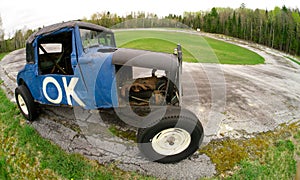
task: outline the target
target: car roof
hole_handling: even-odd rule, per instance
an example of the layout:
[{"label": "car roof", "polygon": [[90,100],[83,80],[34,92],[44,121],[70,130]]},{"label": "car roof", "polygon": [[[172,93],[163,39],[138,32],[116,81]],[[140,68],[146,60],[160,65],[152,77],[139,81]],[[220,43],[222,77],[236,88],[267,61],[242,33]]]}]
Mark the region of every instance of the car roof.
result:
[{"label": "car roof", "polygon": [[55,24],[41,28],[40,30],[34,33],[28,38],[26,43],[27,43],[31,44],[37,36],[44,34],[46,34],[57,31],[58,30],[68,27],[74,27],[78,26],[79,27],[89,29],[101,31],[113,33],[112,32],[110,29],[106,28],[105,27],[90,23],[81,21],[67,21],[69,22],[64,22]]}]

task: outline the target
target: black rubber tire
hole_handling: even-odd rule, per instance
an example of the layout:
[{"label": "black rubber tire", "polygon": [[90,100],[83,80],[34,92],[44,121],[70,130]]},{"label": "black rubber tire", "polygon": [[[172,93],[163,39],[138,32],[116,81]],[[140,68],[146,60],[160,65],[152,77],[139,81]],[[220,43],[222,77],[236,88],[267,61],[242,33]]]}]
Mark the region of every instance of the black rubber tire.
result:
[{"label": "black rubber tire", "polygon": [[[202,125],[196,116],[192,112],[188,111],[185,111],[179,115],[176,113],[167,113],[158,123],[151,127],[147,128],[140,128],[138,131],[137,140],[139,149],[149,160],[162,163],[174,163],[182,160],[192,155],[199,147],[202,142],[204,134]],[[178,128],[186,130],[190,135],[191,141],[187,148],[181,152],[177,154],[171,155],[164,155],[160,154],[153,149],[152,144],[152,139],[159,133],[166,129],[170,129],[171,128]]]},{"label": "black rubber tire", "polygon": [[[22,114],[27,120],[32,121],[37,117],[37,113],[36,106],[34,102],[33,98],[30,92],[26,86],[24,85],[19,85],[15,90],[15,98],[18,106]],[[28,113],[25,113],[22,109],[19,100],[18,96],[20,95],[22,97],[25,103],[26,108],[27,106]]]}]

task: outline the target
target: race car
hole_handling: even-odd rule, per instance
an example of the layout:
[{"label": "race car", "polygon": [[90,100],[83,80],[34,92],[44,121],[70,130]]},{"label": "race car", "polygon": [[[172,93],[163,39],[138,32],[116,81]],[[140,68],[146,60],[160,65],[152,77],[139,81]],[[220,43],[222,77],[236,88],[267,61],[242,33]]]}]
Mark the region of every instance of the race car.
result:
[{"label": "race car", "polygon": [[170,54],[133,49],[117,48],[113,31],[104,27],[81,21],[69,21],[45,27],[31,35],[26,42],[26,64],[16,77],[18,86],[15,91],[16,102],[21,112],[27,120],[32,121],[38,117],[37,107],[41,104],[60,106],[80,106],[85,109],[107,109],[118,115],[119,119],[132,126],[137,127],[137,142],[140,150],[149,160],[165,163],[177,162],[190,156],[199,148],[204,134],[202,125],[194,113],[180,106],[182,93],[181,81],[182,67],[182,53],[180,44],[176,48],[176,52]]}]

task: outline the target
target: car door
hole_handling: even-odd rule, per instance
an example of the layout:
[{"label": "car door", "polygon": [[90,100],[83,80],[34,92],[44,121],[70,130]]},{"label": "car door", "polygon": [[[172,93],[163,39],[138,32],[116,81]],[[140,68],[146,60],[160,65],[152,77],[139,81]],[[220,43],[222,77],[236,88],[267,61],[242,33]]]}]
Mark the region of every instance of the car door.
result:
[{"label": "car door", "polygon": [[85,106],[85,104],[78,96],[75,89],[77,84],[81,80],[80,76],[74,74],[77,64],[77,59],[75,46],[73,42],[74,40],[73,29],[64,29],[57,32],[51,33],[46,36],[42,36],[41,38],[37,38],[36,47],[37,60],[38,64],[37,79],[39,83],[40,91],[40,97],[39,101],[44,104],[64,105],[68,105],[72,106],[76,105]]}]

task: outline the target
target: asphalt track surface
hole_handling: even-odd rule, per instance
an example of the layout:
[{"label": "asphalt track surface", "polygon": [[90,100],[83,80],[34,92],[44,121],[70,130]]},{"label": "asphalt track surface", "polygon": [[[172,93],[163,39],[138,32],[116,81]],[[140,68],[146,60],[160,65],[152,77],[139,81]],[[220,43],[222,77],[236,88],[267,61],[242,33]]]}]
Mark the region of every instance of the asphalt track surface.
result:
[{"label": "asphalt track surface", "polygon": [[[250,137],[259,132],[264,132],[272,130],[283,123],[291,123],[300,120],[300,66],[286,58],[283,53],[258,45],[226,38],[226,41],[240,45],[253,51],[265,58],[265,64],[255,65],[235,65],[183,63],[183,100],[182,105],[196,114],[204,127],[205,134],[203,146],[213,139],[219,139],[227,137],[233,138]],[[111,118],[111,122],[104,121],[96,110],[89,111],[79,108],[43,106],[40,111],[40,115],[38,119],[30,124],[45,138],[49,139],[68,152],[80,153],[89,158],[97,160],[101,163],[109,163],[113,162],[120,168],[127,171],[133,171],[165,179],[195,179],[207,176],[212,176],[215,172],[215,167],[207,156],[196,153],[187,159],[175,164],[161,164],[149,161],[142,156],[134,142],[125,140],[112,135],[107,129],[115,118],[105,111],[105,116]],[[2,86],[11,100],[15,102],[14,97],[14,90],[16,86],[16,73],[25,65],[25,49],[13,51],[0,62],[0,76],[3,81]],[[131,128],[122,125],[122,129],[126,131]],[[208,34],[203,34],[215,38],[224,38]]]}]

